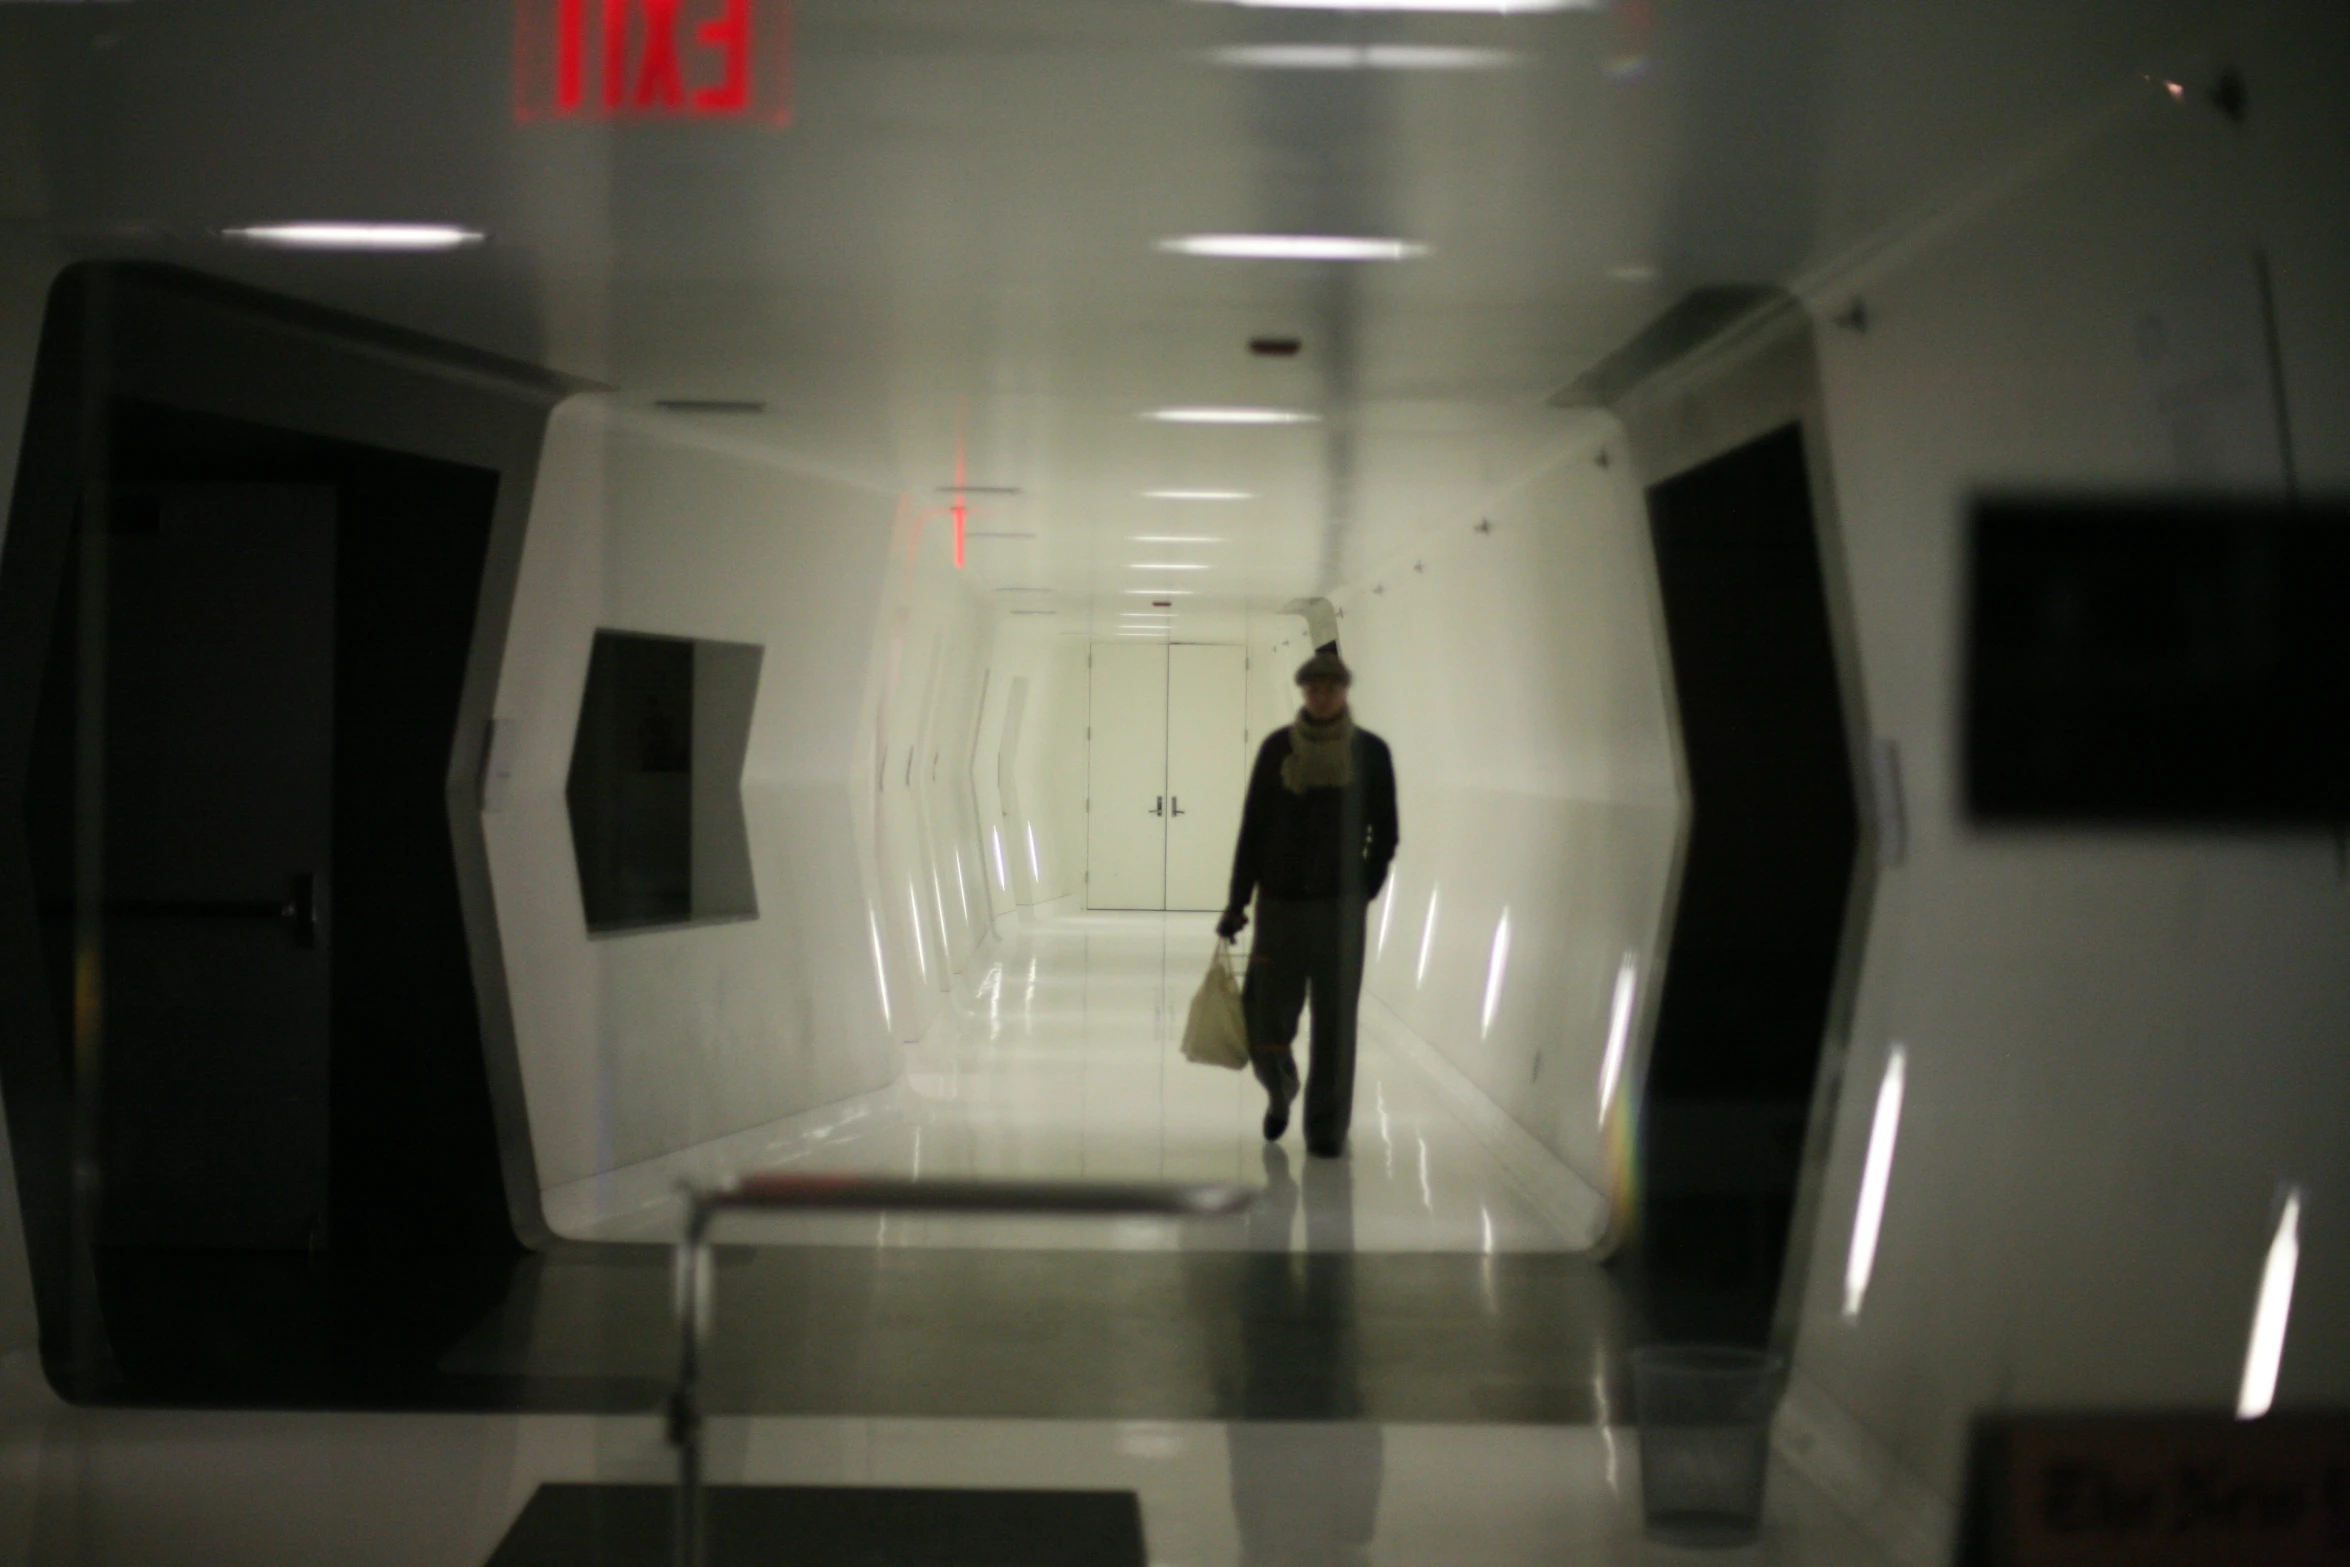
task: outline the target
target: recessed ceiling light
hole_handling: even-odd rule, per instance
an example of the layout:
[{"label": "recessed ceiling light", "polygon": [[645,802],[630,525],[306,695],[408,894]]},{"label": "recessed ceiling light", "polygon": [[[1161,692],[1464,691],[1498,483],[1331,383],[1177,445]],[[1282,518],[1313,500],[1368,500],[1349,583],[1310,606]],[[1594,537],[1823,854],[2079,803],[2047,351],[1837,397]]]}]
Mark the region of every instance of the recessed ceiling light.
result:
[{"label": "recessed ceiling light", "polygon": [[1227,490],[1155,490],[1141,493],[1143,498],[1158,500],[1193,502],[1234,502],[1254,499],[1253,493]]},{"label": "recessed ceiling light", "polygon": [[222,238],[266,247],[305,250],[389,252],[431,252],[455,250],[481,244],[487,237],[483,231],[446,224],[306,221],[244,226],[220,230]]},{"label": "recessed ceiling light", "polygon": [[1218,544],[1226,541],[1222,538],[1211,536],[1132,536],[1130,541],[1173,544]]},{"label": "recessed ceiling light", "polygon": [[1220,3],[1256,8],[1405,12],[1514,14],[1598,9],[1605,0],[1211,0]]},{"label": "recessed ceiling light", "polygon": [[1233,406],[1191,406],[1164,408],[1151,411],[1143,416],[1160,422],[1226,425],[1290,425],[1318,422],[1321,416],[1304,410]]},{"label": "recessed ceiling light", "polygon": [[1181,236],[1159,240],[1158,249],[1174,253],[1208,258],[1346,262],[1397,261],[1426,255],[1426,245],[1389,237],[1223,233]]},{"label": "recessed ceiling light", "polygon": [[1242,68],[1323,70],[1468,70],[1501,68],[1515,63],[1519,56],[1502,49],[1401,45],[1285,44],[1224,47],[1211,52],[1211,58],[1218,64]]}]

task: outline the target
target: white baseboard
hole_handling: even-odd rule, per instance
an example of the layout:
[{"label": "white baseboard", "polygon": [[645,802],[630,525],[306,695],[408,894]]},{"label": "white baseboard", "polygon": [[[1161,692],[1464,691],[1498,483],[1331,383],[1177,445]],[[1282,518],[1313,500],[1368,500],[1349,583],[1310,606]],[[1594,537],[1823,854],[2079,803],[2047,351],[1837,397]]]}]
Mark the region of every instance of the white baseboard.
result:
[{"label": "white baseboard", "polygon": [[1902,1567],[1943,1567],[1956,1537],[1957,1512],[1952,1503],[1904,1467],[1891,1451],[1798,1368],[1792,1374],[1774,1423],[1773,1446],[1783,1461],[1801,1475]]},{"label": "white baseboard", "polygon": [[1503,1110],[1454,1065],[1374,995],[1365,994],[1357,1017],[1374,1025],[1382,1041],[1392,1045],[1436,1085],[1447,1104],[1544,1217],[1577,1248],[1596,1247],[1608,1232],[1609,1201]]}]

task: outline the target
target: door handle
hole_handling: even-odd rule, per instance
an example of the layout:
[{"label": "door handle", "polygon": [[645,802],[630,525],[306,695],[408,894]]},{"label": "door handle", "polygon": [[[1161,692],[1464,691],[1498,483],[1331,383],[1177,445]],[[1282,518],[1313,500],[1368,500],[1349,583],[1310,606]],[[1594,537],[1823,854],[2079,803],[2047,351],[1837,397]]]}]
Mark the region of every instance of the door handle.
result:
[{"label": "door handle", "polygon": [[1179,803],[1179,797],[1170,796],[1171,816],[1179,817],[1185,813],[1180,810]]},{"label": "door handle", "polygon": [[1154,806],[1150,813],[1155,817],[1164,816],[1165,796],[1154,798]]},{"label": "door handle", "polygon": [[302,949],[313,949],[318,945],[320,918],[317,875],[306,871],[296,874],[291,880],[287,899],[278,912],[278,917],[286,924],[295,945]]}]

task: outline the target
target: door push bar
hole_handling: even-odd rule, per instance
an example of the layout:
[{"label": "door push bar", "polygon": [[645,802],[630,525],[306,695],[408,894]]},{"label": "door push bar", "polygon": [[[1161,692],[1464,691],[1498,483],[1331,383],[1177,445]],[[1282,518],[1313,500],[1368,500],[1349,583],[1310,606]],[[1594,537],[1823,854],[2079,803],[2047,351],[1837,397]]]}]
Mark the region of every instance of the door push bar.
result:
[{"label": "door push bar", "polygon": [[1111,1183],[1058,1181],[924,1180],[763,1173],[743,1176],[714,1189],[688,1188],[685,1226],[675,1254],[675,1304],[679,1328],[678,1376],[667,1410],[667,1435],[678,1456],[679,1488],[674,1520],[674,1567],[702,1567],[706,1550],[702,1448],[703,1420],[699,1394],[702,1352],[714,1311],[714,1271],[709,1232],[718,1214],[733,1211],[792,1212],[911,1212],[1085,1217],[1140,1216],[1185,1220],[1245,1213],[1258,1195],[1254,1188],[1230,1184]]}]

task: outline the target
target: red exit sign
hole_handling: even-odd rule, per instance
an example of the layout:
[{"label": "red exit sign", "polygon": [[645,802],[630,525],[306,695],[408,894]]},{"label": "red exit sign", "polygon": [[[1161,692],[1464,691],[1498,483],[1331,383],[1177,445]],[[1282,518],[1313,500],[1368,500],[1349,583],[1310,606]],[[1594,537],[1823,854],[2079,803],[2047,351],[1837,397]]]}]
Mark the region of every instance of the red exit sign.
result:
[{"label": "red exit sign", "polygon": [[515,114],[518,121],[639,118],[739,120],[778,125],[790,123],[791,0],[516,0]]}]

